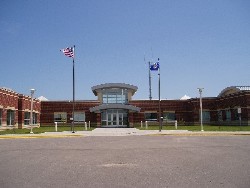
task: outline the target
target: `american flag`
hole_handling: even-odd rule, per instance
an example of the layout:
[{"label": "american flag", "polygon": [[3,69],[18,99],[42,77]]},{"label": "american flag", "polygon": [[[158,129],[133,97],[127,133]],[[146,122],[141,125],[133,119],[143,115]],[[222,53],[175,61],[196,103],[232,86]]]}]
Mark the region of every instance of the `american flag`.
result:
[{"label": "american flag", "polygon": [[64,49],[59,50],[61,51],[65,54],[63,55],[67,55],[66,56],[74,58],[74,48],[72,47],[68,47]]}]

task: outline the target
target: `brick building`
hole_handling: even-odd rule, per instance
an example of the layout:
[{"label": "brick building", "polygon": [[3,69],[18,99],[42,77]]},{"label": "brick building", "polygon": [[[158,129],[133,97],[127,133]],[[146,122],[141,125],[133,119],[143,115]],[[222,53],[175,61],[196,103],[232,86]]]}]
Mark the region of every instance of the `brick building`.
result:
[{"label": "brick building", "polygon": [[[99,85],[92,87],[93,94],[97,96],[97,100],[79,100],[75,102],[75,109],[74,118],[75,124],[82,124],[90,121],[92,126],[103,127],[132,127],[138,125],[142,122],[148,121],[152,124],[159,122],[159,100],[133,100],[132,98],[138,88],[132,85],[120,83],[109,83]],[[203,98],[203,120],[204,124],[215,125],[250,125],[250,87],[240,87],[233,86],[225,89],[216,97],[207,97]],[[31,97],[20,94],[10,89],[4,88],[0,88],[0,129],[22,128],[29,127],[30,121],[31,101]],[[61,124],[72,124],[72,113],[73,101],[41,101],[37,99],[33,99],[33,124],[39,126],[53,125],[55,121]],[[161,100],[160,105],[164,124],[177,120],[179,125],[194,125],[200,123],[200,107],[199,98],[193,98],[184,100]]]},{"label": "brick building", "polygon": [[[30,122],[31,102],[31,97],[20,94],[10,89],[6,88],[0,88],[0,129],[1,129],[24,128],[29,126]],[[33,124],[37,126],[40,126],[40,120],[41,102],[37,99],[33,99]]]},{"label": "brick building", "polygon": [[[87,101],[75,101],[75,116],[74,118],[76,123],[81,123],[90,121],[92,125],[99,127],[132,127],[141,122],[149,121],[156,124],[159,119],[159,100],[133,100],[132,97],[138,89],[136,86],[120,83],[109,83],[107,84],[103,84],[92,87],[93,94],[97,96],[97,100]],[[237,87],[235,86],[224,89],[217,97],[209,97],[203,98],[203,121],[205,124],[216,125],[250,125],[250,87]],[[192,98],[185,100],[161,100],[160,104],[161,108],[161,114],[165,123],[177,120],[179,125],[192,125],[199,124],[200,120],[200,107],[199,98]],[[41,101],[41,125],[53,125],[54,122],[58,122],[64,124],[70,124],[72,121],[72,101]]]}]

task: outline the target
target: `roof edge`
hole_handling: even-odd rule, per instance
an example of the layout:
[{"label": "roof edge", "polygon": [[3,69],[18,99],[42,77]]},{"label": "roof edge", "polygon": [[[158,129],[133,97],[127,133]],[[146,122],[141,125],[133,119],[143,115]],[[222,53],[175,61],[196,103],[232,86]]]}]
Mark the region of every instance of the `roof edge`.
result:
[{"label": "roof edge", "polygon": [[120,83],[104,83],[106,84],[102,84],[91,87],[92,91],[95,95],[96,97],[97,95],[97,91],[104,89],[113,88],[121,88],[128,89],[132,91],[132,95],[133,94],[137,91],[138,87],[130,84]]}]

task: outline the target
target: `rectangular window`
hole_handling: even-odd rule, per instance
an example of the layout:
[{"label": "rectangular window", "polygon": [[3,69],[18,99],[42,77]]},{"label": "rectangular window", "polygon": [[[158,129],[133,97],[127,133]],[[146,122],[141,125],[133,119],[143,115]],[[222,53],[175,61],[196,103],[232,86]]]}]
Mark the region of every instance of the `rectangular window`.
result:
[{"label": "rectangular window", "polygon": [[218,113],[218,121],[223,121],[223,115],[222,110],[219,110]]},{"label": "rectangular window", "polygon": [[13,126],[15,123],[15,114],[14,110],[7,110],[7,126]]},{"label": "rectangular window", "polygon": [[157,121],[157,116],[159,115],[155,112],[151,113],[146,113],[144,114],[145,118],[145,121]]},{"label": "rectangular window", "polygon": [[203,122],[210,122],[210,112],[208,111],[204,111],[202,112]]},{"label": "rectangular window", "polygon": [[108,98],[107,94],[103,94],[102,100],[104,101],[101,101],[105,104],[108,103]]},{"label": "rectangular window", "polygon": [[[30,125],[30,112],[25,112],[24,115],[24,125]],[[32,116],[33,122],[32,124],[37,124],[37,113],[33,112]]]},{"label": "rectangular window", "polygon": [[230,109],[226,110],[225,111],[226,117],[226,121],[231,121],[231,113]]},{"label": "rectangular window", "polygon": [[54,112],[54,122],[59,122],[66,123],[67,121],[67,113],[65,112]]},{"label": "rectangular window", "polygon": [[239,116],[238,109],[232,109],[232,115],[231,113],[232,119],[233,120],[239,120]]},{"label": "rectangular window", "polygon": [[102,103],[105,104],[126,104],[128,101],[128,94],[126,89],[112,88],[114,89],[106,89],[102,91]]},{"label": "rectangular window", "polygon": [[102,125],[107,125],[107,111],[105,110],[106,111],[102,111],[101,114]]},{"label": "rectangular window", "polygon": [[29,125],[30,123],[30,112],[25,112],[24,115],[24,125]]},{"label": "rectangular window", "polygon": [[74,112],[74,122],[85,122],[85,112]]},{"label": "rectangular window", "polygon": [[2,109],[0,109],[0,126],[2,126]]},{"label": "rectangular window", "polygon": [[166,121],[175,121],[176,119],[176,117],[175,112],[163,112],[163,120]]},{"label": "rectangular window", "polygon": [[37,113],[34,113],[33,111],[33,118],[32,116],[33,120],[33,124],[37,124]]}]

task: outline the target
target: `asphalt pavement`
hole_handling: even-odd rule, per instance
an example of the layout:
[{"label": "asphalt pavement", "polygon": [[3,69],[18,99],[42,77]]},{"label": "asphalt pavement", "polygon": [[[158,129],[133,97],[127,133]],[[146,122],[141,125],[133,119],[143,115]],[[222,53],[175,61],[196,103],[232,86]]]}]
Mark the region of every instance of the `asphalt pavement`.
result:
[{"label": "asphalt pavement", "polygon": [[250,187],[250,136],[236,135],[238,136],[226,135],[215,136],[209,135],[203,136],[163,134],[151,134],[147,135],[125,136],[84,136],[84,135],[69,137],[46,137],[46,139],[32,139],[28,138],[18,139],[0,139],[0,184],[2,188],[12,187],[28,188],[39,187],[50,187],[57,188],[68,187],[101,188],[118,187],[127,188],[136,187],[140,188],[165,187],[244,187]]}]

